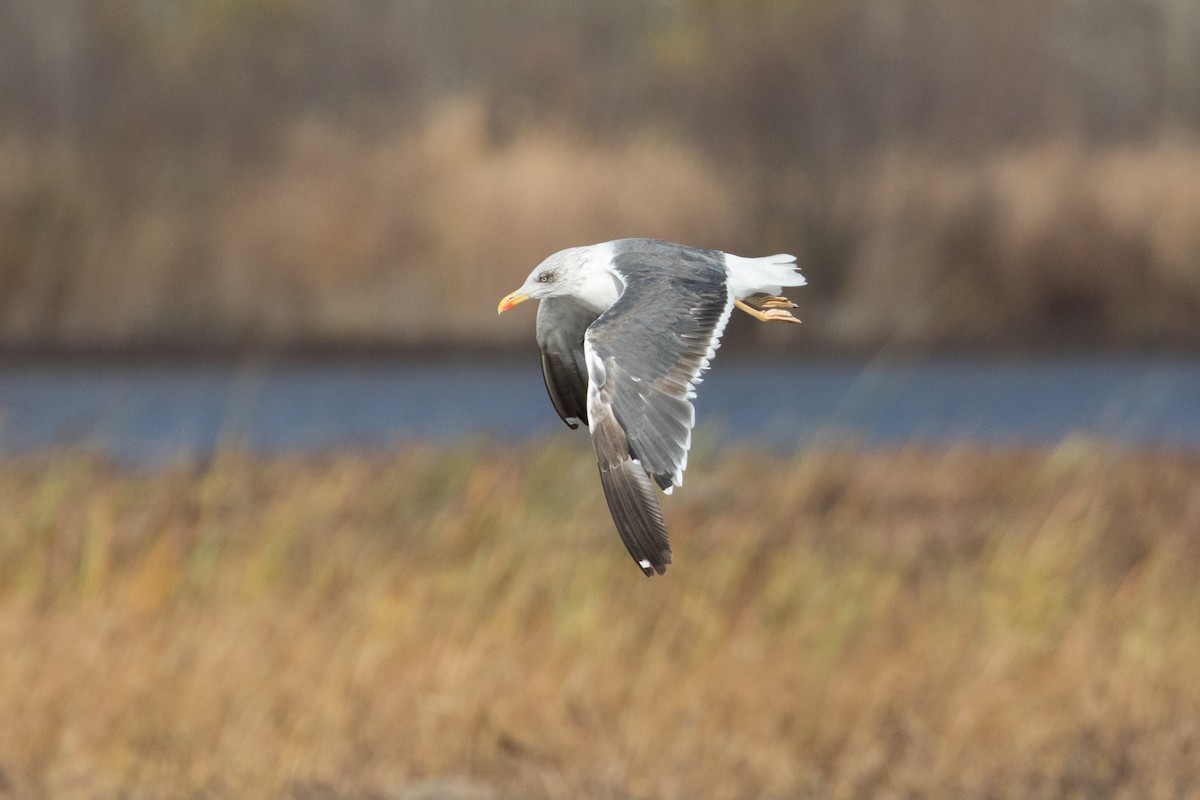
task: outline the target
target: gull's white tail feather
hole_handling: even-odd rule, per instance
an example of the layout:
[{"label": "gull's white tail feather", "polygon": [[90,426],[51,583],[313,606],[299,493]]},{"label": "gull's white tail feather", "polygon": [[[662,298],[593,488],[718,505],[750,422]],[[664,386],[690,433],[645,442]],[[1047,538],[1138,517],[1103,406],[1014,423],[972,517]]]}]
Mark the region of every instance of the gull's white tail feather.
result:
[{"label": "gull's white tail feather", "polygon": [[795,256],[788,254],[782,254],[753,258],[746,258],[725,253],[725,264],[729,279],[728,285],[735,298],[742,299],[757,293],[780,295],[784,286],[801,286],[806,284],[806,280],[797,269]]}]

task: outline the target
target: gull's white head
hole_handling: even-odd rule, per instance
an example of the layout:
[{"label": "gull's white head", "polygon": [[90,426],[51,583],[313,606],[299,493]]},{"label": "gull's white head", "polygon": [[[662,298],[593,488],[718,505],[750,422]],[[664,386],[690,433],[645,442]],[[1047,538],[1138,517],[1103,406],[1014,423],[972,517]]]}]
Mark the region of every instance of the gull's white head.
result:
[{"label": "gull's white head", "polygon": [[571,296],[601,312],[615,301],[621,290],[621,284],[611,266],[611,249],[601,245],[563,249],[548,257],[531,272],[521,287],[504,297],[499,303],[498,314],[506,311],[525,300],[564,296]]}]

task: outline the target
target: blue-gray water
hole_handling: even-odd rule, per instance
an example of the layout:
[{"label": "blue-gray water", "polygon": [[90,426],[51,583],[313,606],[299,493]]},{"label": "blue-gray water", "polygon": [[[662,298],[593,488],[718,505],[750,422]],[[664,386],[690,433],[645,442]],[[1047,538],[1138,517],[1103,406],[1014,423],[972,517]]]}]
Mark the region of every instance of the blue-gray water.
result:
[{"label": "blue-gray water", "polygon": [[[120,459],[147,460],[208,453],[221,442],[236,442],[262,452],[327,448],[351,443],[387,446],[406,439],[449,440],[475,436],[509,439],[568,432],[555,415],[544,392],[536,359],[487,363],[338,362],[265,365],[0,365],[0,455],[56,444],[82,444]],[[700,427],[724,438],[769,442],[785,448],[821,440],[853,439],[866,444],[967,439],[1005,443],[1051,443],[1077,433],[1126,442],[1200,447],[1200,359],[1131,357],[985,361],[945,358],[906,363],[717,361],[700,388],[697,406]]]}]

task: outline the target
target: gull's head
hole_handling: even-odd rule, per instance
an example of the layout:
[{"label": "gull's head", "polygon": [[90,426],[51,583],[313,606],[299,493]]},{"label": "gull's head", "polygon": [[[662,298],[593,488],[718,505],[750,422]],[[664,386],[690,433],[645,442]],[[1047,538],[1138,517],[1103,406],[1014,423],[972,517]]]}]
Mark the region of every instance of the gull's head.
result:
[{"label": "gull's head", "polygon": [[548,257],[532,271],[520,287],[503,298],[498,307],[499,314],[526,300],[562,296],[586,297],[592,293],[590,289],[595,277],[597,262],[592,248],[573,248],[555,253]]}]

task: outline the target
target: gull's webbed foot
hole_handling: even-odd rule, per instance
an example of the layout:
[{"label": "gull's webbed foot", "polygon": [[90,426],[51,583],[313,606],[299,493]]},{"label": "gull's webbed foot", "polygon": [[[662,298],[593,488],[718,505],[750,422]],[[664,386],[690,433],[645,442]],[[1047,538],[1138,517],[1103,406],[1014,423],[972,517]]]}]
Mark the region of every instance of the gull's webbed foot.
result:
[{"label": "gull's webbed foot", "polygon": [[798,323],[801,321],[787,310],[798,307],[785,297],[780,297],[767,294],[754,294],[744,300],[735,300],[735,305],[748,314],[761,321],[772,322]]}]

